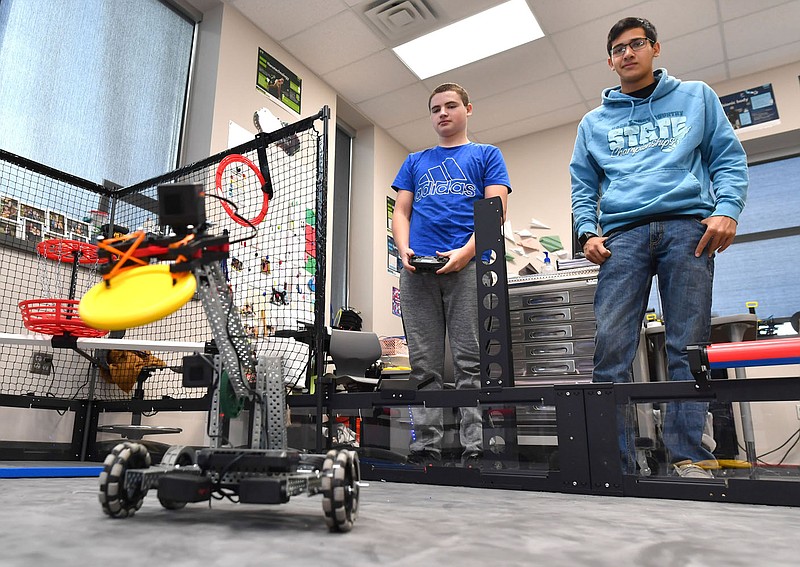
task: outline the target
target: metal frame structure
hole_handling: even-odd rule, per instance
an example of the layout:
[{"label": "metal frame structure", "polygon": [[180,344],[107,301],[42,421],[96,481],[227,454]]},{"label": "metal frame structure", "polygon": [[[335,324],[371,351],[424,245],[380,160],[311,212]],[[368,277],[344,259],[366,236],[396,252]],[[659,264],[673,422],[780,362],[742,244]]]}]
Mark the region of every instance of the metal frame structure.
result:
[{"label": "metal frame structure", "polygon": [[[675,400],[695,400],[729,402],[800,400],[800,378],[764,378],[756,380],[713,380],[703,377],[701,389],[693,382],[665,382],[618,384],[566,384],[514,387],[499,382],[496,374],[489,375],[489,361],[503,366],[510,358],[508,292],[504,270],[496,284],[481,287],[489,271],[500,273],[500,266],[483,262],[478,259],[479,308],[481,321],[490,316],[498,317],[495,325],[480,325],[480,342],[482,347],[492,341],[500,342],[490,358],[481,348],[481,390],[445,390],[441,391],[381,390],[374,392],[326,392],[322,409],[330,415],[349,414],[369,415],[383,408],[403,408],[413,404],[445,408],[538,405],[555,406],[559,461],[556,469],[522,471],[434,466],[430,467],[406,466],[388,461],[362,459],[364,479],[375,480],[617,496],[641,497],[800,506],[799,479],[759,476],[755,468],[744,478],[687,479],[675,477],[649,477],[623,473],[619,457],[617,415],[619,406]],[[491,250],[499,259],[505,256],[497,204],[490,199],[476,206],[476,251]],[[289,396],[290,408],[310,409],[318,402],[310,396]],[[509,362],[508,373],[504,367],[501,376],[514,376]],[[489,293],[496,295],[497,302],[483,300]],[[369,450],[368,442],[361,450],[366,454]]]}]

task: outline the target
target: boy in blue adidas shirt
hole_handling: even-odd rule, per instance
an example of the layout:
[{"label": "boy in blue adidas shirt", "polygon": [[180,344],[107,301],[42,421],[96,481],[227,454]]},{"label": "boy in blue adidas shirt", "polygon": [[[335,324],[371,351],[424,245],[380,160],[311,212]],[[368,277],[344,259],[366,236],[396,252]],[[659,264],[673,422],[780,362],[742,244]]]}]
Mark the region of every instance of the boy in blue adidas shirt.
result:
[{"label": "boy in blue adidas shirt", "polygon": [[[480,365],[473,209],[474,202],[482,198],[501,197],[504,209],[511,189],[506,166],[500,151],[494,146],[469,142],[467,135],[467,120],[473,111],[467,92],[455,83],[444,83],[432,91],[428,105],[432,124],[439,141],[438,146],[408,155],[392,185],[397,194],[393,216],[392,231],[404,268],[400,275],[401,307],[411,366],[411,378],[421,383],[430,382],[426,389],[442,389],[443,383],[446,333],[452,351],[456,389],[480,388]],[[414,407],[413,413],[415,436],[411,443],[409,461],[418,464],[428,464],[442,459],[443,416],[441,408]],[[464,466],[472,466],[481,458],[483,450],[481,413],[477,408],[460,408],[460,441],[463,449],[461,459]],[[414,256],[440,256],[448,259],[447,263],[435,272],[417,270],[409,261]]]},{"label": "boy in blue adidas shirt", "polygon": [[[738,217],[744,206],[748,181],[746,156],[715,93],[704,82],[683,82],[667,74],[665,69],[654,70],[654,60],[661,52],[654,25],[643,18],[625,18],[610,29],[607,42],[608,64],[620,77],[620,86],[603,91],[602,105],[586,115],[579,126],[570,168],[572,183],[572,207],[576,230],[586,258],[601,266],[595,300],[597,327],[593,381],[598,382],[631,382],[632,366],[653,278],[656,274],[664,312],[669,380],[693,380],[685,351],[687,345],[708,342],[710,335],[711,303],[715,253],[724,251],[734,240]],[[708,408],[705,402],[669,403],[663,419],[663,439],[676,472],[682,476],[710,477],[710,472],[697,464],[715,459],[701,441]],[[620,425],[620,450],[628,472],[633,472],[633,433]]]}]

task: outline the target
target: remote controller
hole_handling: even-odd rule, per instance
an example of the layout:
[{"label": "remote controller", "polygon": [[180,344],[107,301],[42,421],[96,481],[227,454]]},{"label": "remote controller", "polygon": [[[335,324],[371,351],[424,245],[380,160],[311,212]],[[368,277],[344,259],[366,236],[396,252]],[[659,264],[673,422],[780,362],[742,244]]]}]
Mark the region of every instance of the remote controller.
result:
[{"label": "remote controller", "polygon": [[428,271],[435,272],[445,265],[449,260],[449,258],[440,256],[412,256],[409,261],[410,264],[420,271]]}]

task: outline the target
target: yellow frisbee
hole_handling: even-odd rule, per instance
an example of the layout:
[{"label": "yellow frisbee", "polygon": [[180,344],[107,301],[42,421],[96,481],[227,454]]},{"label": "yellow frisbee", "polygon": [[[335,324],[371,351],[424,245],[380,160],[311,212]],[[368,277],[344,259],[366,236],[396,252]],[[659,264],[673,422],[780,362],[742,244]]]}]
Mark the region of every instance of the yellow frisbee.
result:
[{"label": "yellow frisbee", "polygon": [[122,330],[151,323],[163,318],[176,311],[191,299],[196,289],[196,280],[192,272],[170,273],[168,264],[152,264],[125,270],[109,280],[109,285],[102,281],[93,286],[81,299],[78,310],[80,317],[86,325],[97,329]]}]

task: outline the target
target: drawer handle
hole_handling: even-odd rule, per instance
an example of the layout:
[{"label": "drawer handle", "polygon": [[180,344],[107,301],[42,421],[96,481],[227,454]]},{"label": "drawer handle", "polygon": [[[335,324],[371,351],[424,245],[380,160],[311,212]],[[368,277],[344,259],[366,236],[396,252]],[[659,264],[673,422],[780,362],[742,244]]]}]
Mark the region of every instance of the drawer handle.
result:
[{"label": "drawer handle", "polygon": [[569,300],[569,296],[567,292],[558,293],[549,295],[540,295],[535,297],[531,297],[526,300],[526,305],[531,306],[546,304],[563,303],[567,303]]},{"label": "drawer handle", "polygon": [[568,350],[565,346],[560,348],[538,348],[533,350],[533,354],[567,354]]},{"label": "drawer handle", "polygon": [[538,338],[552,336],[554,337],[559,336],[566,336],[567,334],[565,330],[556,330],[554,331],[535,331],[531,333],[531,338]]},{"label": "drawer handle", "polygon": [[530,320],[531,323],[551,321],[557,321],[566,319],[566,313],[554,313],[556,314],[532,316]]},{"label": "drawer handle", "polygon": [[570,365],[561,365],[553,366],[544,366],[534,367],[534,372],[539,373],[551,371],[555,371],[570,372]]}]

